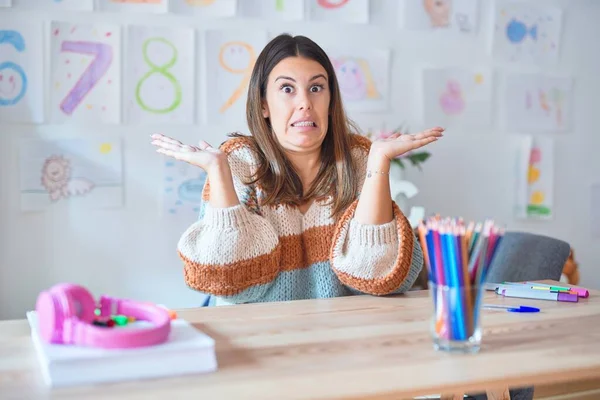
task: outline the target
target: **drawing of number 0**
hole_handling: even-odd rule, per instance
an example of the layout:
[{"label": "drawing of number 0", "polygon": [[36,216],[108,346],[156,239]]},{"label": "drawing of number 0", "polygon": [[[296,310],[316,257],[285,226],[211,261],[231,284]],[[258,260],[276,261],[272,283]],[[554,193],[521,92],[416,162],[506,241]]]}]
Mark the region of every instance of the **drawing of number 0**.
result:
[{"label": "drawing of number 0", "polygon": [[[242,80],[239,86],[234,91],[227,101],[223,104],[219,110],[220,114],[224,112],[236,102],[242,95],[249,82],[256,57],[253,47],[249,43],[238,41],[231,41],[233,42],[228,42],[222,45],[219,54],[219,63],[223,69],[233,74],[243,74]],[[225,53],[228,49],[232,50],[236,46],[237,46],[247,51],[249,56],[247,64],[242,68],[235,68],[229,65],[225,59]]]}]

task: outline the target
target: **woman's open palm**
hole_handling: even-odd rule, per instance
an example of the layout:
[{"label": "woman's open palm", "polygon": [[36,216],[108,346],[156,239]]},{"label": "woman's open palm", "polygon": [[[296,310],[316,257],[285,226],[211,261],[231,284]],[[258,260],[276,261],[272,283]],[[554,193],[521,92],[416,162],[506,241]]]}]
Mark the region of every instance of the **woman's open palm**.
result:
[{"label": "woman's open palm", "polygon": [[379,154],[386,156],[390,160],[400,156],[410,151],[417,149],[435,141],[442,136],[443,128],[439,127],[435,127],[415,134],[394,134],[387,138],[374,141],[371,149]]},{"label": "woman's open palm", "polygon": [[191,164],[199,167],[203,169],[208,173],[212,167],[226,160],[226,155],[221,150],[214,148],[204,141],[200,141],[198,146],[187,145],[175,139],[159,134],[153,134],[151,144],[158,147],[157,152]]}]

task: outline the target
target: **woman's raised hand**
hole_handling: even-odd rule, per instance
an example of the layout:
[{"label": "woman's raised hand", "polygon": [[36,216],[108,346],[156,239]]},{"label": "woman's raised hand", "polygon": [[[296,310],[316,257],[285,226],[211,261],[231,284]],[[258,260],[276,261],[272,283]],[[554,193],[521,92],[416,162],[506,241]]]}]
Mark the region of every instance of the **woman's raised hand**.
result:
[{"label": "woman's raised hand", "polygon": [[417,149],[435,141],[440,137],[442,137],[443,128],[439,127],[435,127],[415,134],[396,134],[384,139],[373,141],[371,148],[371,154],[379,156],[385,156],[389,161],[407,152]]},{"label": "woman's raised hand", "polygon": [[157,152],[202,168],[208,173],[214,168],[220,166],[227,162],[227,158],[224,152],[211,146],[206,141],[200,141],[198,146],[187,145],[177,140],[161,134],[153,134],[151,137],[151,144],[158,147]]}]

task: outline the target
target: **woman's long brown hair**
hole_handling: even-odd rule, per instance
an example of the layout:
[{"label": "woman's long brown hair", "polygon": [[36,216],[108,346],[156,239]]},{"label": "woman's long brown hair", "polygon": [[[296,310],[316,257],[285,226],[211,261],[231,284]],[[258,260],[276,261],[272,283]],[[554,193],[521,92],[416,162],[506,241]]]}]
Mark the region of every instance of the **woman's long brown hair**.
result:
[{"label": "woman's long brown hair", "polygon": [[[333,199],[332,217],[337,217],[355,200],[358,188],[356,169],[351,156],[351,131],[358,132],[353,124],[346,117],[334,68],[330,60],[321,47],[307,37],[282,34],[270,41],[261,52],[254,66],[249,85],[247,101],[247,122],[252,135],[250,142],[260,161],[257,172],[250,183],[259,183],[267,196],[260,203],[264,205],[280,203],[298,205],[311,199],[318,199],[331,195]],[[266,97],[266,89],[268,77],[273,68],[283,59],[298,56],[313,60],[321,64],[327,73],[330,95],[328,130],[321,147],[320,157],[321,165],[316,177],[311,186],[305,193],[301,180],[272,131],[269,119],[263,117],[262,109],[263,101]]]}]

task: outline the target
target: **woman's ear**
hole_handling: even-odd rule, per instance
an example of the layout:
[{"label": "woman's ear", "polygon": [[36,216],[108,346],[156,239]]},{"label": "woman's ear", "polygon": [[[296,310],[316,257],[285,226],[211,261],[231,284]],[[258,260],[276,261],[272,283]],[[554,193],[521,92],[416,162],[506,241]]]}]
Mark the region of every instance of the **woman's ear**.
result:
[{"label": "woman's ear", "polygon": [[265,102],[267,101],[263,101],[262,104],[262,113],[264,118],[269,118],[270,116],[267,103]]}]

